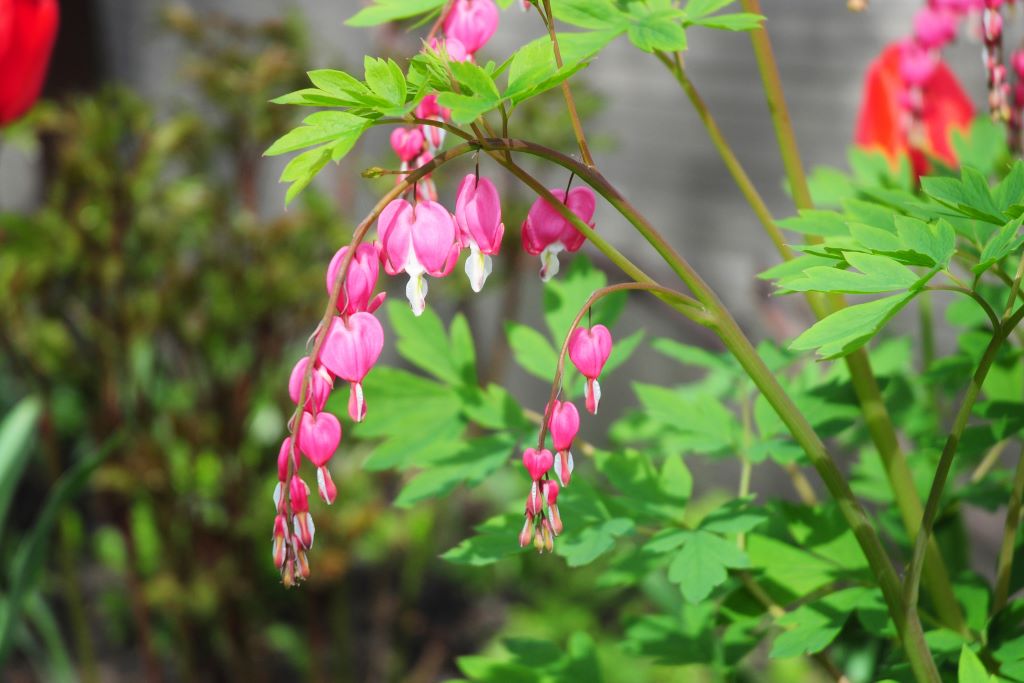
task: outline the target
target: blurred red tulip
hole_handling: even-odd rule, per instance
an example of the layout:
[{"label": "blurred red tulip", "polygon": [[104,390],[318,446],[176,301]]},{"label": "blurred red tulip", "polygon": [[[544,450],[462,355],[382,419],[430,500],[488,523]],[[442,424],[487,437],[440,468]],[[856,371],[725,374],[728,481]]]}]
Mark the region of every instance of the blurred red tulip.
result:
[{"label": "blurred red tulip", "polygon": [[910,145],[905,121],[908,114],[906,109],[907,85],[901,72],[901,57],[904,47],[902,41],[887,45],[881,55],[872,62],[865,77],[863,97],[856,125],[855,143],[862,147],[882,150],[895,162],[902,154],[909,154],[914,171],[918,176],[929,171],[928,156],[934,157],[946,164],[956,166],[957,160],[951,144],[952,128],[967,129],[974,114],[973,106],[951,70],[940,60],[923,83],[921,119],[926,133],[926,149]]},{"label": "blurred red tulip", "polygon": [[59,8],[57,0],[0,0],[0,127],[18,118],[28,110],[39,96],[56,36],[59,18]]}]

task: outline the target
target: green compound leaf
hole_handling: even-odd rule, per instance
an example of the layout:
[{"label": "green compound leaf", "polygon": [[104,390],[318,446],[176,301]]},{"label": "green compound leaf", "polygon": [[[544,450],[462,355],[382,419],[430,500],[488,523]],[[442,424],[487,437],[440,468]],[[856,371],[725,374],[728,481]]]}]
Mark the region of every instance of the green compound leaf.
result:
[{"label": "green compound leaf", "polygon": [[518,536],[523,523],[523,514],[512,513],[493,517],[475,528],[478,534],[465,540],[440,556],[451,563],[478,567],[492,564],[506,557],[523,552],[518,543]]},{"label": "green compound leaf", "polygon": [[803,605],[779,618],[775,623],[787,629],[775,638],[770,654],[774,658],[784,658],[816,653],[822,651],[836,638],[852,612],[870,591],[864,588],[850,588],[833,593],[822,599],[810,604]]},{"label": "green compound leaf", "polygon": [[506,332],[509,345],[518,364],[530,374],[547,383],[553,381],[558,359],[558,352],[544,335],[529,326],[514,322],[509,320],[506,324]]},{"label": "green compound leaf", "polygon": [[552,0],[551,6],[556,19],[580,28],[600,30],[605,29],[625,29],[629,22],[628,16],[619,9],[612,0]]},{"label": "green compound leaf", "polygon": [[555,547],[555,552],[565,558],[567,564],[571,567],[579,567],[590,563],[614,547],[616,538],[630,532],[634,526],[633,520],[628,518],[613,518],[589,525],[577,530],[567,531],[556,540]]},{"label": "green compound leaf", "polygon": [[659,50],[672,52],[685,50],[687,46],[686,34],[681,21],[683,13],[673,8],[654,9],[637,3],[631,4],[631,19],[627,31],[630,41],[641,50],[652,53]]},{"label": "green compound leaf", "polygon": [[958,665],[958,683],[991,683],[998,680],[996,677],[989,674],[980,659],[967,645],[963,645],[961,649]]},{"label": "green compound leaf", "polygon": [[709,596],[713,589],[725,582],[728,576],[727,568],[744,568],[750,565],[745,553],[737,547],[736,543],[704,530],[686,532],[685,542],[682,548],[675,556],[669,566],[668,575],[669,580],[679,584],[684,598],[691,603],[699,603]]},{"label": "green compound leaf", "polygon": [[916,292],[911,291],[904,293],[846,307],[828,316],[812,326],[791,343],[789,348],[795,350],[816,350],[818,355],[825,359],[834,358],[845,355],[859,348],[869,340],[912,299]]},{"label": "green compound leaf", "polygon": [[780,288],[792,291],[810,291],[839,293],[866,294],[905,290],[915,286],[921,278],[910,268],[887,256],[855,252],[842,252],[846,262],[859,272],[832,267],[812,266],[799,275],[781,280],[779,284]]}]

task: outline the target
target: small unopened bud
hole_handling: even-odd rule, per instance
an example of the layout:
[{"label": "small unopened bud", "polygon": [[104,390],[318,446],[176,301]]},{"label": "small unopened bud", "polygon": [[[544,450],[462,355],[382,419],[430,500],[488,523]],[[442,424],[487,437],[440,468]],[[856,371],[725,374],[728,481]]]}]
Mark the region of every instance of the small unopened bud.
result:
[{"label": "small unopened bud", "polygon": [[304,548],[309,549],[312,547],[315,534],[315,526],[313,522],[312,517],[308,512],[300,512],[293,515],[293,530],[295,536]]},{"label": "small unopened bud", "polygon": [[526,512],[528,516],[533,517],[540,514],[544,504],[540,489],[540,483],[536,481],[532,481],[531,488],[526,503]]},{"label": "small unopened bud", "polygon": [[553,552],[553,534],[552,529],[547,519],[543,519],[541,525],[541,534],[543,537],[543,549],[549,553]]},{"label": "small unopened bud", "polygon": [[297,513],[309,511],[308,497],[309,491],[308,485],[298,476],[293,476],[289,484],[289,498],[293,511]]},{"label": "small unopened bud", "polygon": [[538,553],[543,553],[545,545],[542,532],[538,530],[535,534],[533,540],[534,546]]},{"label": "small unopened bud", "polygon": [[275,565],[279,570],[283,568],[287,557],[287,551],[289,540],[288,527],[286,519],[284,515],[278,514],[275,518],[272,544],[274,561]]},{"label": "small unopened bud", "polygon": [[287,588],[292,588],[295,584],[294,563],[290,561],[287,561],[282,569],[282,584]]},{"label": "small unopened bud", "polygon": [[388,174],[387,170],[383,168],[374,166],[366,169],[361,174],[363,178],[371,179],[375,179],[383,176]]},{"label": "small unopened bud", "polygon": [[310,575],[310,570],[307,553],[293,541],[295,575],[296,579],[307,580]]},{"label": "small unopened bud", "polygon": [[527,514],[523,528],[519,536],[519,541],[520,547],[526,547],[533,540],[534,522],[533,517]]}]

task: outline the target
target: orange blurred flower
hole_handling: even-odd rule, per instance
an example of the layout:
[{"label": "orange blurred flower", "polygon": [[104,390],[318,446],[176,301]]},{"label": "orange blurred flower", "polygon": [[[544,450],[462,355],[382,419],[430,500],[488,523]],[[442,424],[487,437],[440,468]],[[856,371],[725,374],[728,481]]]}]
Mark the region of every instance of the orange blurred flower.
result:
[{"label": "orange blurred flower", "polygon": [[[904,154],[909,154],[914,171],[918,176],[929,171],[928,157],[933,157],[950,166],[956,166],[957,160],[951,144],[951,133],[954,128],[967,129],[974,114],[974,108],[952,71],[936,57],[936,64],[921,86],[915,103],[911,85],[905,82],[907,64],[903,63],[906,47],[904,41],[888,44],[869,67],[865,76],[863,98],[856,125],[855,143],[861,147],[880,149],[895,163]],[[911,110],[918,107],[917,134],[911,145],[914,116]]]}]

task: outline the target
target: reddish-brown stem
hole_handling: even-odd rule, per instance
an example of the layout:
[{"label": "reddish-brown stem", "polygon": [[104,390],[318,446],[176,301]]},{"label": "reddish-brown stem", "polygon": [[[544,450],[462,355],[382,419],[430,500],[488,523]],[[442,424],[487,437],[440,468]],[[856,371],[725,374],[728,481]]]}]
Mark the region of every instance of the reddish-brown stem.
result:
[{"label": "reddish-brown stem", "polygon": [[[567,79],[562,81],[561,86],[567,109],[583,162],[590,168],[594,168],[595,164],[583,131],[582,125],[574,99]],[[541,15],[547,27],[552,45],[556,66],[560,69],[564,66],[554,25],[554,19],[551,7],[550,0],[543,0],[544,11]]]},{"label": "reddish-brown stem", "polygon": [[593,292],[583,305],[571,324],[561,347],[548,403],[545,408],[539,431],[538,444],[538,449],[543,449],[547,433],[552,407],[559,393],[564,372],[565,360],[573,331],[578,327],[582,319],[590,310],[593,304],[605,296],[621,291],[635,290],[650,291],[658,293],[699,310],[703,309],[702,305],[693,298],[675,290],[656,284],[641,282],[627,282],[604,287]]},{"label": "reddish-brown stem", "polygon": [[438,17],[432,26],[425,40],[425,42],[429,45],[436,36],[452,8],[454,6],[455,0],[449,0],[442,8]]}]

